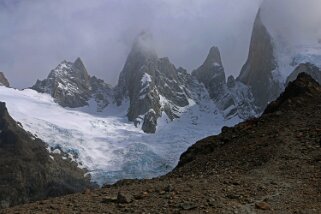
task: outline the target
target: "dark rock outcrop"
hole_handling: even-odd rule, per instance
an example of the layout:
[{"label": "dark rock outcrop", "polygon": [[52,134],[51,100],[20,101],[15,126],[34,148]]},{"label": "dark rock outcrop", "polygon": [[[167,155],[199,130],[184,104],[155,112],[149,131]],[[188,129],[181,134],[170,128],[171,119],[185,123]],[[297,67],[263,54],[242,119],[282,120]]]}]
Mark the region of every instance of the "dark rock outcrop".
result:
[{"label": "dark rock outcrop", "polygon": [[[115,89],[116,93],[116,99],[119,105],[123,102],[124,99],[129,99],[130,103],[128,114],[129,121],[135,121],[136,124],[144,123],[143,130],[148,133],[153,133],[156,131],[155,122],[162,114],[163,110],[167,114],[169,118],[174,119],[177,115],[177,107],[183,107],[188,105],[188,97],[186,93],[184,80],[186,80],[187,72],[182,69],[178,69],[170,62],[168,58],[159,58],[152,46],[152,38],[150,34],[143,32],[137,38],[127,59],[124,67],[120,75],[118,84]],[[153,114],[146,115],[152,110]],[[148,116],[148,120],[144,118]]]},{"label": "dark rock outcrop", "polygon": [[192,75],[196,77],[197,78],[199,82],[203,83],[207,89],[211,98],[217,101],[224,90],[224,87],[226,83],[226,79],[223,65],[222,64],[220,52],[218,48],[213,46],[210,50],[208,55],[205,61],[199,68],[192,72]]},{"label": "dark rock outcrop", "polygon": [[273,42],[270,34],[265,26],[261,20],[260,11],[259,11],[256,18],[253,29],[248,58],[240,73],[239,80],[250,87],[254,96],[256,105],[263,111],[267,104],[274,99],[280,94],[281,90],[278,81],[274,80],[273,76],[273,72],[277,67],[277,63],[275,59],[274,54]]},{"label": "dark rock outcrop", "polygon": [[9,81],[8,81],[3,72],[0,72],[0,85],[7,86],[5,87],[10,87]]},{"label": "dark rock outcrop", "polygon": [[257,109],[255,105],[253,96],[249,87],[237,80],[235,80],[233,76],[229,77],[227,83],[224,68],[222,63],[219,49],[216,47],[212,47],[204,63],[196,70],[192,72],[192,76],[193,76],[201,83],[203,83],[209,94],[211,98],[222,113],[225,118],[231,118],[237,116],[243,119],[247,119],[256,115],[257,113]]},{"label": "dark rock outcrop", "polygon": [[303,72],[299,73],[296,80],[289,83],[284,92],[280,95],[278,99],[270,103],[265,110],[263,114],[267,114],[272,113],[279,111],[280,112],[286,110],[286,111],[293,110],[299,106],[305,105],[304,104],[308,96],[311,100],[311,97],[319,97],[319,92],[321,95],[321,88],[318,82],[308,74]]},{"label": "dark rock outcrop", "polygon": [[310,63],[305,63],[297,66],[295,70],[290,74],[286,81],[286,85],[290,82],[295,80],[301,72],[302,73],[306,73],[308,74],[320,84],[321,84],[321,69],[318,67]]},{"label": "dark rock outcrop", "polygon": [[103,81],[94,77],[90,77],[81,59],[77,58],[75,62],[71,63],[71,62],[64,61],[60,64],[53,70],[50,73],[46,79],[42,81],[38,80],[35,85],[31,87],[33,89],[39,92],[43,93],[47,93],[51,95],[55,100],[59,104],[64,107],[68,107],[73,108],[82,107],[88,105],[88,101],[92,98],[97,102],[97,111],[102,111],[111,101],[112,88]]},{"label": "dark rock outcrop", "polygon": [[90,186],[89,178],[85,176],[85,172],[77,167],[76,163],[72,162],[68,159],[64,160],[61,155],[55,154],[50,155],[46,148],[45,143],[23,130],[20,124],[15,122],[10,116],[6,108],[5,103],[0,102],[0,208],[28,202],[77,192],[81,191]]}]

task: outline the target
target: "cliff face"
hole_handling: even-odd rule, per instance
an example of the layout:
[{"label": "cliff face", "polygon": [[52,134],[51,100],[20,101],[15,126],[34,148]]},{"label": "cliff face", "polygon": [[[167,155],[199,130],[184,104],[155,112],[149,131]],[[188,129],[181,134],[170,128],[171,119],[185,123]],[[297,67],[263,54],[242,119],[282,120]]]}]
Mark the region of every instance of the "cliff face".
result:
[{"label": "cliff face", "polygon": [[277,63],[275,59],[274,54],[273,42],[270,34],[261,19],[260,11],[259,11],[255,20],[253,29],[248,58],[245,64],[242,68],[238,80],[239,80],[250,87],[254,96],[256,105],[262,110],[266,107],[267,104],[278,96],[281,91],[279,84],[273,77],[273,72],[277,67]]},{"label": "cliff face", "polygon": [[77,167],[76,163],[72,163],[69,158],[64,158],[59,154],[51,154],[47,151],[45,143],[23,130],[20,124],[15,122],[10,116],[7,111],[5,104],[0,102],[0,190],[0,208],[2,208],[31,201],[44,199],[48,197],[60,196],[81,191],[90,186],[89,178],[84,177],[85,172]]},{"label": "cliff face", "polygon": [[223,65],[222,64],[220,52],[218,48],[216,47],[212,47],[209,52],[208,56],[204,62],[199,68],[192,72],[192,75],[196,77],[198,81],[204,84],[208,91],[211,98],[215,100],[219,99],[220,94],[224,91],[224,86],[226,83],[226,79]]}]

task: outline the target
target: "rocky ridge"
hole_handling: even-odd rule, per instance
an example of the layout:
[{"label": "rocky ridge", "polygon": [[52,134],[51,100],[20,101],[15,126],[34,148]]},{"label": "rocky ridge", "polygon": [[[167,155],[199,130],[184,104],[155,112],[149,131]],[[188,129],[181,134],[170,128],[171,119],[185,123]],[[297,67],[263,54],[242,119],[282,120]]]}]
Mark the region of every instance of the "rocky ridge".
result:
[{"label": "rocky ridge", "polygon": [[149,180],[125,180],[111,186],[106,186],[100,190],[86,192],[45,201],[24,205],[10,209],[3,210],[3,213],[43,213],[69,212],[86,213],[140,213],[144,212],[159,213],[319,213],[321,209],[320,202],[321,198],[320,179],[321,156],[320,149],[321,137],[320,133],[321,127],[320,111],[321,101],[321,86],[307,74],[300,74],[297,80],[289,84],[284,93],[267,107],[264,114],[259,118],[248,120],[231,128],[224,127],[221,134],[200,140],[183,154],[178,165],[174,171],[162,177]]},{"label": "rocky ridge", "polygon": [[[50,94],[58,103],[64,107],[78,108],[89,105],[89,100],[93,99],[97,104],[97,111],[103,111],[108,108],[108,104],[114,103],[120,106],[125,103],[129,103],[127,115],[128,119],[147,133],[155,133],[157,128],[159,117],[165,117],[170,121],[180,117],[180,114],[187,108],[193,105],[201,105],[203,98],[211,98],[221,114],[227,119],[238,117],[244,119],[254,116],[258,113],[250,89],[240,81],[236,80],[231,76],[227,83],[219,50],[215,46],[211,49],[204,63],[196,70],[191,74],[182,68],[177,68],[172,64],[168,58],[159,58],[153,46],[153,41],[152,37],[149,33],[143,32],[137,37],[129,54],[123,69],[120,74],[119,80],[115,88],[111,88],[101,80],[94,77],[90,77],[83,63],[79,58],[73,63],[64,61],[53,70],[49,74],[47,79],[38,82],[31,88],[39,92]],[[211,112],[217,112],[217,109],[212,109]]]},{"label": "rocky ridge", "polygon": [[81,59],[77,58],[74,63],[70,62],[64,61],[58,65],[55,69],[52,70],[46,79],[42,81],[38,80],[35,85],[31,87],[33,89],[41,93],[47,93],[51,95],[55,100],[59,104],[64,107],[68,107],[73,108],[82,107],[88,105],[89,100],[92,99],[96,102],[97,107],[97,111],[102,111],[112,100],[112,90],[109,85],[103,81],[95,77],[96,76],[90,77]]}]

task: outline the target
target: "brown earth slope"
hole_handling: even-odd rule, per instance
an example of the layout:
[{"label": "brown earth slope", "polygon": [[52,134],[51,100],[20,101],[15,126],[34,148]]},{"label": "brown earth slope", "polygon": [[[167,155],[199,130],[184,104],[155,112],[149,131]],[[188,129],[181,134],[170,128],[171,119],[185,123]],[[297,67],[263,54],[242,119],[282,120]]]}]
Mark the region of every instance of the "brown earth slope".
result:
[{"label": "brown earth slope", "polygon": [[182,156],[177,168],[171,173],[160,178],[149,180],[122,181],[112,186],[107,186],[99,190],[52,199],[3,210],[3,213],[303,213],[321,213],[321,151],[320,147],[321,133],[321,86],[306,74],[300,74],[297,80],[291,83],[277,101],[270,104],[260,118],[246,121],[232,128],[223,127],[221,135],[209,137],[198,142],[186,151]]}]

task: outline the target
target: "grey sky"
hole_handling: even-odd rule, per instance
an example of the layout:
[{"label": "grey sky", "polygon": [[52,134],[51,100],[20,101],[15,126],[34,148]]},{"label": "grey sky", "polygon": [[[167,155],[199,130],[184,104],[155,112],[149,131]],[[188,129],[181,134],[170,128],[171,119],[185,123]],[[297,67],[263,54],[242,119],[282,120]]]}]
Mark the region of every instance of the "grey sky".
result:
[{"label": "grey sky", "polygon": [[108,83],[115,85],[135,37],[143,30],[149,31],[153,34],[156,48],[160,56],[168,56],[176,66],[181,66],[191,71],[200,65],[205,58],[210,47],[214,45],[221,49],[224,64],[227,74],[238,74],[247,56],[253,22],[261,0],[27,0],[0,0],[0,70],[4,72],[14,87],[22,88],[31,86],[36,80],[45,78],[51,70],[64,59],[72,61],[79,56],[83,59],[89,73],[103,79]]},{"label": "grey sky", "polygon": [[262,4],[262,10],[263,18],[270,32],[276,38],[290,47],[311,45],[315,46],[317,40],[321,39],[321,0],[268,0]]}]

